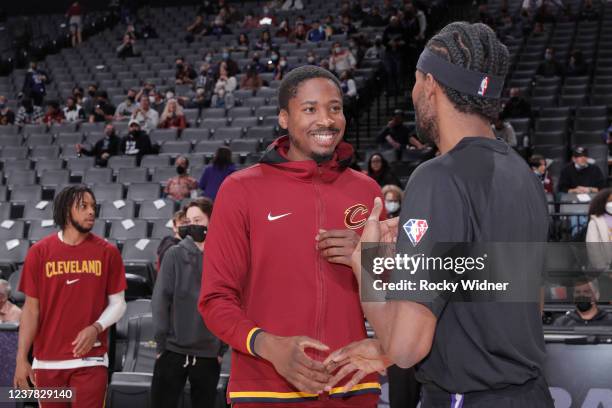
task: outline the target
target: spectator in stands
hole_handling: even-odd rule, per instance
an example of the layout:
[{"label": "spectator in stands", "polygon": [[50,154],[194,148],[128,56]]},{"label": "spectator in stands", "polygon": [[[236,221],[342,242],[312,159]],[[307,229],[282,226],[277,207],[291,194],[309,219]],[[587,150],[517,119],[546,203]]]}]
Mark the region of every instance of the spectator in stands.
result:
[{"label": "spectator in stands", "polygon": [[370,27],[383,27],[387,24],[385,20],[380,13],[380,10],[378,6],[372,6],[370,13],[366,15],[363,21],[363,26]]},{"label": "spectator in stands", "polygon": [[289,38],[292,34],[292,30],[289,24],[289,20],[286,18],[281,21],[281,22],[278,30],[276,31],[275,36],[281,38]]},{"label": "spectator in stands", "polygon": [[259,90],[263,86],[263,82],[257,71],[253,66],[250,65],[246,67],[246,74],[242,78],[240,84],[240,89],[245,90],[251,90],[255,92]]},{"label": "spectator in stands", "polygon": [[141,130],[140,122],[135,119],[131,119],[128,126],[128,134],[120,140],[120,152],[125,155],[132,156],[136,156],[139,164],[142,156],[149,154],[154,154],[155,152],[150,139],[147,133]]},{"label": "spectator in stands", "polygon": [[[149,101],[151,109],[156,112],[159,117],[163,111],[165,107],[165,102],[168,98],[164,99],[164,95],[160,91],[154,90],[149,95]],[[172,95],[170,98],[173,98],[173,92]]]},{"label": "spectator in stands", "polygon": [[242,28],[246,30],[253,30],[259,28],[259,23],[258,19],[254,17],[253,13],[247,13],[241,25]]},{"label": "spectator in stands", "polygon": [[298,15],[296,19],[295,25],[303,25],[306,32],[307,32],[312,28],[306,23],[305,16],[303,15]]},{"label": "spectator in stands", "polygon": [[243,53],[247,54],[250,48],[250,42],[248,36],[244,33],[240,33],[237,41],[237,45],[233,47],[233,51],[243,52]]},{"label": "spectator in stands", "polygon": [[137,108],[136,99],[136,95],[137,93],[135,89],[129,89],[127,93],[126,99],[117,106],[114,116],[114,120],[121,121],[129,119]]},{"label": "spectator in stands", "polygon": [[593,21],[598,21],[599,19],[599,12],[594,8],[592,0],[585,0],[582,10],[579,16],[580,20]]},{"label": "spectator in stands", "polygon": [[160,119],[159,128],[168,128],[179,129],[181,130],[187,127],[186,121],[182,106],[178,103],[176,99],[169,99],[166,103],[166,105]]},{"label": "spectator in stands", "polygon": [[401,209],[401,204],[403,195],[403,191],[396,185],[390,184],[382,187],[382,193],[387,214],[387,218],[394,218],[399,216]]},{"label": "spectator in stands", "polygon": [[49,78],[46,72],[38,68],[37,62],[31,61],[30,67],[26,73],[22,90],[23,95],[31,100],[35,106],[42,106],[44,98],[46,94],[46,85],[49,81]]},{"label": "spectator in stands", "polygon": [[255,69],[258,73],[262,73],[267,71],[267,66],[261,60],[261,56],[259,52],[254,52],[253,55],[251,63],[249,64],[251,68]]},{"label": "spectator in stands", "polygon": [[559,62],[555,60],[554,49],[549,47],[545,51],[544,57],[545,61],[541,62],[537,69],[536,74],[545,77],[562,76],[564,72],[563,67]]},{"label": "spectator in stands", "polygon": [[588,75],[588,65],[584,59],[583,54],[580,50],[575,50],[571,53],[568,66],[565,72],[566,76],[584,76]]},{"label": "spectator in stands", "polygon": [[173,177],[168,180],[164,190],[165,195],[169,198],[179,201],[191,197],[193,192],[197,191],[198,185],[197,180],[188,174],[189,160],[183,156],[179,156],[175,161],[177,176]]},{"label": "spectator in stands", "polygon": [[495,21],[493,17],[489,11],[488,7],[489,6],[485,3],[478,5],[478,16],[477,21],[484,24],[488,25],[490,27],[495,30],[496,26]]},{"label": "spectator in stands", "polygon": [[393,172],[390,167],[388,162],[382,155],[378,153],[373,153],[370,157],[368,161],[368,167],[367,174],[377,182],[381,187],[390,184],[396,185],[402,187],[399,179]]},{"label": "spectator in stands", "polygon": [[68,22],[70,29],[72,46],[75,47],[82,43],[82,17],[83,11],[78,1],[75,1],[69,8],[66,13],[66,17],[70,20]]},{"label": "spectator in stands", "polygon": [[137,50],[136,41],[133,37],[126,33],[123,38],[122,43],[116,48],[116,52],[118,57],[123,59],[137,56]]},{"label": "spectator in stands", "polygon": [[219,77],[216,83],[211,101],[211,107],[219,108],[224,107],[228,109],[234,106],[234,98],[233,93],[237,87],[237,81],[235,77],[229,75],[227,64],[223,61],[220,66]]},{"label": "spectator in stands", "polygon": [[69,96],[66,100],[66,105],[63,109],[63,112],[66,123],[85,122],[87,118],[84,111],[82,107],[78,104],[73,96]]},{"label": "spectator in stands", "polygon": [[15,123],[15,114],[8,106],[6,97],[0,94],[0,126],[11,125]]},{"label": "spectator in stands", "polygon": [[491,126],[492,129],[496,138],[502,139],[512,147],[517,147],[517,140],[515,131],[511,123],[507,121],[503,120],[500,115]]},{"label": "spectator in stands", "polygon": [[390,20],[390,24],[385,29],[383,33],[383,44],[385,44],[385,54],[384,65],[387,81],[387,92],[392,94],[396,92],[400,89],[400,76],[402,72],[402,62],[404,57],[405,35],[404,29],[401,25],[397,16],[393,16]]},{"label": "spectator in stands", "polygon": [[564,315],[556,319],[553,323],[554,326],[562,326],[567,327],[578,326],[582,327],[587,326],[594,326],[603,325],[607,326],[612,325],[612,314],[600,309],[597,304],[600,298],[599,284],[596,278],[591,280],[585,280],[577,282],[574,287],[573,296],[574,302],[576,306],[575,310],[569,311]]},{"label": "spectator in stands", "polygon": [[[612,242],[612,189],[606,188],[596,194],[591,201],[589,208],[589,221],[586,236],[586,242]],[[609,266],[609,260],[604,264]]]},{"label": "spectator in stands", "polygon": [[28,124],[41,124],[44,114],[41,107],[34,105],[31,99],[24,97],[21,102],[21,107],[18,109],[15,123],[20,126]]},{"label": "spectator in stands", "polygon": [[541,24],[551,24],[555,22],[555,16],[552,11],[547,0],[543,0],[541,5],[535,14],[534,19],[535,22]]},{"label": "spectator in stands", "polygon": [[212,36],[219,36],[223,35],[232,34],[231,30],[226,24],[225,20],[221,16],[217,16],[210,27],[206,30],[205,35]]},{"label": "spectator in stands", "polygon": [[153,26],[148,22],[146,22],[142,30],[142,31],[141,35],[143,39],[155,39],[159,38],[159,36],[157,32]]},{"label": "spectator in stands", "polygon": [[136,120],[139,124],[141,129],[148,134],[154,129],[157,128],[159,121],[159,115],[157,111],[151,108],[150,96],[153,96],[154,102],[155,102],[156,95],[150,95],[148,96],[141,96],[139,105],[136,110],[132,113],[131,122]]},{"label": "spectator in stands", "polygon": [[307,55],[306,56],[306,63],[310,65],[318,65],[318,56],[312,51],[308,51]]},{"label": "spectator in stands", "polygon": [[280,59],[273,72],[273,80],[280,81],[284,78],[285,75],[291,70],[288,64],[287,58],[283,56]]},{"label": "spectator in stands", "polygon": [[306,29],[304,24],[297,23],[296,26],[295,30],[292,32],[288,38],[288,41],[294,43],[294,42],[301,43],[306,41],[308,33]]},{"label": "spectator in stands", "polygon": [[21,316],[21,309],[12,303],[11,303],[9,299],[11,294],[11,288],[8,282],[4,279],[0,279],[0,323],[19,323]]},{"label": "spectator in stands", "polygon": [[531,106],[529,102],[523,97],[519,88],[514,87],[510,89],[510,99],[506,102],[504,106],[501,114],[502,118],[506,119],[515,118],[530,118],[532,115]]},{"label": "spectator in stands", "polygon": [[152,297],[152,308],[157,354],[151,387],[151,396],[152,408],[177,407],[188,377],[191,388],[191,406],[196,407],[213,407],[215,403],[222,359],[227,347],[208,330],[198,311],[197,303],[201,287],[206,234],[213,207],[212,201],[205,198],[199,198],[184,206],[188,225],[179,228],[186,235],[178,244],[169,249],[163,259]]},{"label": "spectator in stands", "polygon": [[193,84],[197,74],[193,68],[187,63],[183,57],[176,58],[175,67],[176,71],[175,76],[175,84],[189,84],[187,85]]},{"label": "spectator in stands", "polygon": [[235,171],[236,167],[232,162],[232,153],[229,147],[223,146],[218,148],[210,165],[206,167],[199,181],[199,187],[202,191],[202,195],[209,198],[214,201],[221,185],[225,178]]},{"label": "spectator in stands", "polygon": [[43,122],[49,127],[54,124],[60,124],[64,122],[65,118],[64,114],[57,101],[49,101],[47,104],[47,109],[43,118]]},{"label": "spectator in stands", "polygon": [[573,149],[572,156],[572,163],[568,164],[562,171],[560,176],[558,190],[564,193],[595,193],[604,187],[605,181],[604,177],[598,166],[589,164],[588,159],[588,154],[587,149],[581,146],[578,146]]},{"label": "spectator in stands", "polygon": [[84,91],[82,90],[84,89],[79,86],[75,86],[72,90],[71,95],[74,99],[76,104],[81,105],[82,107]]},{"label": "spectator in stands", "polygon": [[351,51],[342,47],[339,42],[335,42],[332,49],[329,60],[330,65],[330,69],[334,72],[339,76],[343,72],[349,70],[355,69],[357,63],[355,58]]},{"label": "spectator in stands", "polygon": [[228,74],[228,76],[232,77],[237,75],[240,71],[237,62],[232,59],[229,49],[224,48],[222,52],[222,59],[217,65],[216,71],[216,75],[219,76],[220,72],[221,65],[224,64]]},{"label": "spectator in stands", "polygon": [[324,20],[324,21],[322,25],[325,33],[325,39],[329,40],[332,35],[336,34],[336,30],[334,26],[334,18],[332,15],[328,15]]},{"label": "spectator in stands", "polygon": [[315,21],[312,28],[308,33],[306,37],[307,41],[313,43],[318,43],[324,41],[327,37],[326,38],[325,28],[317,21]]},{"label": "spectator in stands", "polygon": [[206,28],[203,16],[198,14],[195,19],[193,23],[189,25],[186,29],[187,33],[184,40],[188,43],[194,42],[196,36],[202,35],[206,32]]},{"label": "spectator in stands", "polygon": [[96,104],[92,113],[89,118],[89,123],[101,122],[105,122],[112,121],[116,109],[108,100],[108,95],[106,91],[101,90],[96,92]]},{"label": "spectator in stands", "polygon": [[169,235],[162,238],[158,247],[157,252],[157,270],[159,271],[165,254],[168,249],[173,246],[177,244],[181,241],[181,237],[179,233],[179,228],[183,226],[188,225],[186,220],[185,211],[182,209],[174,213],[171,221],[172,223],[172,227],[173,235]]},{"label": "spectator in stands", "polygon": [[76,150],[78,154],[82,154],[86,156],[91,156],[95,157],[95,165],[101,167],[106,167],[111,156],[119,155],[121,139],[117,135],[114,126],[110,123],[106,123],[104,130],[104,137],[97,141],[91,149],[86,148],[80,144],[76,144]]},{"label": "spectator in stands", "polygon": [[378,145],[384,148],[391,148],[395,150],[397,160],[401,160],[404,152],[411,144],[416,148],[421,149],[425,147],[415,136],[415,130],[404,125],[403,111],[398,109],[394,111],[394,115],[385,128],[381,131],[377,137]]},{"label": "spectator in stands", "polygon": [[[95,84],[90,84],[87,88],[87,94],[83,96],[81,104],[87,117],[89,117],[93,113],[96,103],[96,94],[98,90],[98,86]],[[78,91],[76,96],[73,89],[73,95],[78,97]]]},{"label": "spectator in stands", "polygon": [[228,9],[227,20],[228,24],[235,24],[242,21],[244,17],[242,13],[236,6],[232,5],[230,5]]},{"label": "spectator in stands", "polygon": [[364,59],[371,60],[379,59],[379,60],[384,58],[384,47],[382,41],[382,37],[379,35],[377,35],[373,44],[365,51]]},{"label": "spectator in stands", "polygon": [[532,170],[536,176],[541,182],[545,192],[553,194],[553,184],[552,180],[549,175],[547,170],[548,164],[546,160],[543,156],[539,155],[532,155],[529,160],[529,164]]},{"label": "spectator in stands", "polygon": [[358,96],[356,83],[353,77],[351,70],[346,70],[341,73],[339,78],[341,86],[345,100],[345,111],[347,106],[356,103],[357,96]]},{"label": "spectator in stands", "polygon": [[351,35],[356,33],[357,31],[355,27],[352,22],[351,17],[348,15],[344,15],[341,20],[341,24],[340,25],[336,31],[336,34],[343,34],[347,36]]},{"label": "spectator in stands", "polygon": [[256,42],[254,46],[255,51],[256,50],[268,52],[274,48],[275,48],[275,46],[272,40],[272,38],[269,31],[265,30],[261,32],[260,37]]}]

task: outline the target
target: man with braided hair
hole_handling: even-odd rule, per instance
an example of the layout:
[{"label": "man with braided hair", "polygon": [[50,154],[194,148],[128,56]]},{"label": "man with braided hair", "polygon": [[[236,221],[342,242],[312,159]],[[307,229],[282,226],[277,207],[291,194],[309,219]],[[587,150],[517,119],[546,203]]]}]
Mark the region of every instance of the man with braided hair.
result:
[{"label": "man with braided hair", "polygon": [[[497,242],[546,242],[548,225],[546,202],[541,186],[524,161],[504,141],[495,139],[489,123],[497,117],[500,107],[500,97],[509,62],[508,51],[487,25],[456,22],[448,25],[430,40],[418,61],[412,98],[415,105],[417,136],[436,144],[442,155],[419,166],[408,181],[399,220],[378,221],[382,204],[377,198],[361,238],[361,242],[397,243],[397,254],[413,251],[428,255],[437,243],[475,243],[479,245]],[[325,362],[330,370],[342,366],[328,386],[352,372],[353,380],[345,384],[348,388],[368,372],[379,371],[393,363],[403,367],[417,366],[416,378],[422,383],[421,408],[443,407],[462,408],[553,407],[553,402],[543,375],[544,346],[539,305],[537,301],[538,285],[533,285],[535,289],[533,299],[511,303],[451,301],[453,293],[446,291],[428,301],[386,294],[386,301],[376,302],[362,300],[362,307],[368,320],[375,329],[377,340],[362,340],[331,354]],[[361,273],[361,244],[353,254],[352,266],[361,290],[370,284],[370,274]],[[434,273],[421,269],[415,272],[427,276]],[[462,273],[451,269],[449,276]]]}]

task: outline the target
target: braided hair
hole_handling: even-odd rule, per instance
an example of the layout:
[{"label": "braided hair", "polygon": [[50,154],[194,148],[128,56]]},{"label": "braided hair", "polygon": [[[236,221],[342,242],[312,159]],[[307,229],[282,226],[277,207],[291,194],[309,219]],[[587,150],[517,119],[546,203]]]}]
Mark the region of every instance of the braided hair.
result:
[{"label": "braided hair", "polygon": [[[467,69],[493,75],[505,77],[508,71],[509,63],[509,53],[505,45],[498,40],[494,31],[486,25],[481,23],[453,22],[445,27],[437,34],[429,40],[426,46],[430,51],[452,63]],[[444,92],[457,110],[469,114],[476,114],[492,122],[497,118],[501,108],[501,100],[464,94],[439,83]]]}]

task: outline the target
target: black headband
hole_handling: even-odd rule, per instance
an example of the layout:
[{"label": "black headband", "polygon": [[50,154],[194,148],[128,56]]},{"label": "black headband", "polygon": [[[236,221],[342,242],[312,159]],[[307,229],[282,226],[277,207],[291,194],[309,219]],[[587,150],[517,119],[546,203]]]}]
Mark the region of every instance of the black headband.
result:
[{"label": "black headband", "polygon": [[473,71],[454,64],[435,54],[426,47],[421,54],[417,63],[417,69],[426,74],[431,74],[437,81],[446,86],[464,94],[489,98],[500,98],[504,84],[504,77]]}]

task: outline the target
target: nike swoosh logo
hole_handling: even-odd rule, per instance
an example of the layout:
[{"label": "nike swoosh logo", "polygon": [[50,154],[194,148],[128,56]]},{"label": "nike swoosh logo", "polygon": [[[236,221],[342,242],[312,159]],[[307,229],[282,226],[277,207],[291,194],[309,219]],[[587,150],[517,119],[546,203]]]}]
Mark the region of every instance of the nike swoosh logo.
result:
[{"label": "nike swoosh logo", "polygon": [[270,212],[268,215],[268,221],[274,221],[292,214],[293,213],[287,213],[276,216],[272,216],[272,215]]},{"label": "nike swoosh logo", "polygon": [[67,285],[71,285],[71,284],[75,283],[81,279],[75,279],[73,280],[67,280],[66,283]]}]

